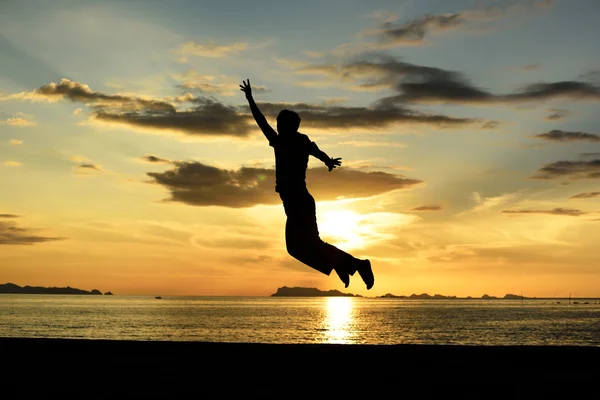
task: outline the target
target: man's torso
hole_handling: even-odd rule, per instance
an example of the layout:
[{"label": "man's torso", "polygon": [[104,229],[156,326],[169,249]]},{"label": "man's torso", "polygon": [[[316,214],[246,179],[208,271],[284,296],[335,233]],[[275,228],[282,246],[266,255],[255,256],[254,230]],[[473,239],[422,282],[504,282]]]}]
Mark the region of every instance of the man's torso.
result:
[{"label": "man's torso", "polygon": [[278,192],[303,188],[306,187],[306,171],[311,150],[314,145],[306,135],[297,132],[292,134],[280,134],[273,140],[269,143],[274,149],[275,153],[276,171],[276,186],[275,190]]}]

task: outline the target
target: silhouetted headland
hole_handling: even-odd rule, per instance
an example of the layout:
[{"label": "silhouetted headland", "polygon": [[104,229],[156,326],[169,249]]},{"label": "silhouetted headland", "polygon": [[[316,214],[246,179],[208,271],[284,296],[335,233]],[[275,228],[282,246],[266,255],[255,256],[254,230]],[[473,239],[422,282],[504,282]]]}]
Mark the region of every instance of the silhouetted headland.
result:
[{"label": "silhouetted headland", "polygon": [[437,300],[452,300],[457,299],[466,300],[470,299],[485,300],[496,300],[500,299],[509,300],[514,300],[527,299],[527,297],[511,294],[507,294],[502,298],[485,294],[480,298],[468,296],[467,297],[447,296],[438,294],[430,295],[426,293],[420,294],[412,294],[409,296],[398,296],[390,293],[380,296],[382,298],[392,298],[407,299],[430,300],[428,299]]},{"label": "silhouetted headland", "polygon": [[[502,297],[492,296],[485,294],[480,297],[465,296],[467,297],[449,296],[438,294],[430,295],[426,293],[406,295],[396,295],[388,293],[383,295],[369,298],[400,299],[415,300],[525,300],[562,299],[558,297],[547,298],[545,297],[528,297],[512,294],[506,294]],[[299,287],[290,287],[284,286],[277,289],[276,293],[272,294],[271,297],[357,297],[365,297],[357,294],[345,293],[336,290],[321,290],[317,288]],[[591,300],[598,300],[593,298],[588,298]]]},{"label": "silhouetted headland", "polygon": [[360,295],[356,295],[349,293],[343,293],[337,290],[333,290],[323,291],[316,288],[294,287],[289,287],[285,286],[277,289],[277,292],[271,295],[271,297],[285,296],[290,297],[333,297],[337,296],[346,297],[361,297]]},{"label": "silhouetted headland", "polygon": [[[63,287],[52,287],[30,286],[26,286],[22,287],[12,283],[7,283],[5,284],[0,284],[0,294],[64,294],[87,295],[102,295],[102,292],[96,289],[90,291],[69,287],[71,286]],[[106,295],[114,295],[110,292],[107,292]]]},{"label": "silhouetted headland", "polygon": [[[285,296],[290,297],[331,297],[335,296],[350,297],[364,297],[360,295],[349,293],[344,293],[337,290],[330,290],[324,291],[317,288],[299,287],[290,287],[284,286],[277,289],[276,293],[272,294],[271,297]],[[378,297],[381,298],[416,299],[421,300],[426,300],[431,299],[438,300],[467,299],[477,299],[492,300],[501,298],[484,294],[481,298],[469,297],[445,296],[440,294],[430,295],[426,293],[420,294],[413,294],[409,296],[399,296],[389,293]],[[506,294],[502,299],[528,299],[525,297],[511,294]]]}]

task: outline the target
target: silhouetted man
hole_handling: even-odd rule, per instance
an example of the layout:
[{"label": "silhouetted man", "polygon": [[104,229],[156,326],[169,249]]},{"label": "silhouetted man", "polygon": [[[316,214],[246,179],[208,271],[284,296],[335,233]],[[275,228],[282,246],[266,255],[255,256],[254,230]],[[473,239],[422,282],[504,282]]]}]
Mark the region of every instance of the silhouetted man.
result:
[{"label": "silhouetted man", "polygon": [[305,181],[309,155],[313,156],[325,163],[330,171],[341,164],[340,158],[333,159],[322,151],[305,135],[298,131],[301,119],[297,113],[284,109],[277,116],[277,132],[270,126],[254,101],[249,80],[239,87],[244,92],[252,113],[258,125],[274,149],[276,165],[276,184],[275,191],[279,193],[287,217],[285,233],[287,251],[292,256],[307,265],[329,276],[334,269],[347,288],[351,277],[357,270],[369,290],[374,285],[374,277],[369,260],[361,260],[321,240],[319,235],[316,218],[316,205],[313,196],[308,192]]}]

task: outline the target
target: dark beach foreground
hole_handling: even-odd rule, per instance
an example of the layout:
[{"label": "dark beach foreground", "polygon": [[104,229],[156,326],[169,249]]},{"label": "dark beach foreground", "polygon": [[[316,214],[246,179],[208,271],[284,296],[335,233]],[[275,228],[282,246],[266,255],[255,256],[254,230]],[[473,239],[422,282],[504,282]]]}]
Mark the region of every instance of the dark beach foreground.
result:
[{"label": "dark beach foreground", "polygon": [[[368,389],[372,393],[385,387],[394,390],[410,387],[427,391],[460,386],[473,388],[482,385],[509,388],[533,388],[539,393],[562,388],[571,391],[593,384],[600,379],[600,347],[556,346],[509,346],[403,345],[269,344],[59,339],[0,338],[0,354],[4,375],[3,393],[15,390],[22,394],[32,390],[62,390],[91,394],[135,394],[141,396],[165,395],[169,398],[180,398],[174,394],[204,394],[211,398],[229,398],[228,394],[244,392],[251,398],[290,397],[296,391],[317,390],[324,385],[332,390],[349,390],[355,394]],[[215,388],[222,394],[208,396]]]}]

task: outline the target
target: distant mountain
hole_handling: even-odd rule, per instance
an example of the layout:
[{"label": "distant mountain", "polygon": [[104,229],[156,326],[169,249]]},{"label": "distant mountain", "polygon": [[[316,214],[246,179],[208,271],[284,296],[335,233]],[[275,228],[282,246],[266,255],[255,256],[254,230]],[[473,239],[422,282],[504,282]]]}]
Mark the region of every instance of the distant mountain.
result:
[{"label": "distant mountain", "polygon": [[[432,296],[426,293],[420,294],[421,295],[414,294],[407,296],[399,296],[389,293],[384,295],[380,296],[380,298],[393,298],[412,299],[416,299],[420,300],[427,299],[425,300],[434,299],[450,300],[459,299],[475,299],[492,300],[496,300],[500,298],[493,296],[485,294],[480,298],[475,298],[470,296],[462,298],[455,296],[447,296],[436,294]],[[503,299],[513,300],[518,299],[527,299],[527,297],[520,296],[512,294],[506,294]]]},{"label": "distant mountain", "polygon": [[271,297],[285,296],[292,297],[332,297],[336,296],[351,297],[361,297],[360,295],[356,295],[348,293],[343,293],[337,290],[322,291],[316,288],[290,287],[285,286],[277,289],[277,292],[271,295]]},{"label": "distant mountain", "polygon": [[0,294],[66,294],[89,295],[102,295],[102,292],[96,289],[89,291],[68,287],[62,287],[64,288],[56,287],[25,286],[21,287],[12,283],[8,283],[4,284],[0,284]]}]

